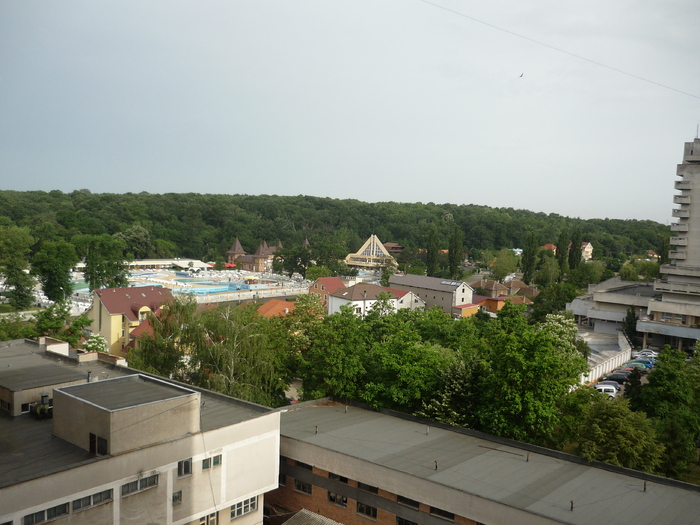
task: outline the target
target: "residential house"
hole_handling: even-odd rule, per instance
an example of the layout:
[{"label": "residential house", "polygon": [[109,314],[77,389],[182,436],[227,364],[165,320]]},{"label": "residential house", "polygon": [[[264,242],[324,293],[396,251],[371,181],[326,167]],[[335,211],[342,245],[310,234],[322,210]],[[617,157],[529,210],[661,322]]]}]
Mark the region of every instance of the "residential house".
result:
[{"label": "residential house", "polygon": [[378,269],[387,267],[392,268],[396,268],[397,264],[395,260],[379,240],[376,235],[373,234],[356,253],[348,254],[345,259],[346,265],[353,268],[374,269]]},{"label": "residential house", "polygon": [[325,399],[319,402],[302,403],[282,413],[280,452],[280,487],[265,496],[265,506],[296,512],[306,508],[344,525],[412,525],[480,525],[549,525],[557,523],[584,525],[599,523],[653,525],[677,523],[700,524],[700,491],[689,484],[611,465],[593,462],[568,454],[386,410],[373,411],[349,404]]},{"label": "residential house", "polygon": [[261,317],[268,318],[280,316],[280,317],[285,316],[294,310],[296,304],[293,302],[277,299],[270,299],[259,306],[256,313]]},{"label": "residential house", "polygon": [[342,288],[329,295],[328,314],[339,313],[341,306],[349,304],[353,306],[355,312],[359,315],[363,316],[370,311],[379,298],[381,294],[385,294],[389,296],[389,303],[395,310],[407,308],[412,310],[425,308],[425,302],[408,290],[401,290],[393,288],[389,288],[367,283],[359,283],[348,288]]},{"label": "residential house", "polygon": [[394,288],[411,291],[418,297],[424,301],[427,309],[436,306],[442,309],[445,313],[452,314],[452,308],[458,305],[473,303],[472,297],[473,293],[473,289],[465,282],[431,277],[408,274],[395,274],[389,277],[389,285]]},{"label": "residential house", "polygon": [[39,350],[23,341],[0,342],[0,370],[21,365],[22,377],[0,377],[0,390],[5,382],[21,380],[30,389],[44,389],[54,419],[42,422],[28,414],[0,417],[0,434],[5,452],[0,463],[0,524],[27,525],[54,521],[74,525],[180,524],[211,525],[233,521],[241,525],[256,525],[262,522],[263,494],[278,487],[280,413],[251,403],[97,360],[82,361],[83,354],[73,357]]},{"label": "residential house", "polygon": [[582,258],[584,261],[588,261],[592,259],[593,253],[593,247],[592,243],[588,242],[582,242],[581,248],[582,254]]},{"label": "residential house", "polygon": [[87,316],[91,321],[89,329],[105,338],[110,353],[121,356],[125,356],[131,339],[131,333],[136,328],[147,318],[148,314],[152,314],[165,303],[173,299],[170,289],[152,286],[142,287],[110,288],[93,290],[93,302],[91,307],[87,312]]},{"label": "residential house", "polygon": [[548,250],[552,251],[556,256],[557,246],[551,243],[548,243],[540,247],[544,250]]},{"label": "residential house", "polygon": [[308,293],[310,294],[317,295],[321,300],[326,312],[328,312],[329,296],[342,288],[346,288],[344,281],[339,277],[320,277],[315,282],[310,285]]}]

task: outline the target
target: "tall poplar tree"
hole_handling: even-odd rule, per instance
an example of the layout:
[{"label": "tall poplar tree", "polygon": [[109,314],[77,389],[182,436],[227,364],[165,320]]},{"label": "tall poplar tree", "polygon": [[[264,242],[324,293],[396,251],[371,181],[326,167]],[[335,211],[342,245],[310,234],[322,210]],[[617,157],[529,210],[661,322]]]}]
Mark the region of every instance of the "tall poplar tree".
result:
[{"label": "tall poplar tree", "polygon": [[559,265],[560,270],[563,274],[566,270],[566,265],[568,257],[568,253],[569,235],[568,231],[566,227],[564,227],[561,232],[558,239],[557,244],[556,258]]},{"label": "tall poplar tree", "polygon": [[437,228],[432,224],[428,237],[427,256],[427,276],[436,276],[439,270],[438,265],[438,255],[439,249]]},{"label": "tall poplar tree", "polygon": [[521,259],[521,268],[523,272],[523,281],[529,285],[533,281],[537,258],[538,248],[534,232],[530,232],[528,236],[527,242],[523,251]]},{"label": "tall poplar tree", "polygon": [[461,279],[463,272],[461,267],[464,254],[463,241],[463,236],[461,228],[456,224],[454,224],[452,233],[449,240],[448,259],[450,277],[453,279]]},{"label": "tall poplar tree", "polygon": [[581,261],[582,255],[582,250],[581,245],[582,243],[580,229],[574,229],[571,236],[571,246],[568,253],[568,259],[569,269],[573,270],[577,269]]}]

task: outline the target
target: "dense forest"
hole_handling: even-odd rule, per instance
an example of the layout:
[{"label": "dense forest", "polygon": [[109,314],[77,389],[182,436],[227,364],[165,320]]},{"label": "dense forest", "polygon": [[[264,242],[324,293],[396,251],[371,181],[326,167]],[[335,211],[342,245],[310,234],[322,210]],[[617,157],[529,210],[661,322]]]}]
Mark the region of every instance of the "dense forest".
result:
[{"label": "dense forest", "polygon": [[652,221],[605,219],[581,219],[514,209],[469,205],[382,202],[370,203],[348,199],[336,199],[305,196],[182,194],[93,194],[88,189],[65,193],[55,190],[26,192],[0,191],[0,225],[27,227],[36,243],[34,253],[44,241],[71,241],[75,235],[125,234],[129,246],[129,233],[134,237],[134,226],[142,233],[131,254],[137,258],[179,256],[210,260],[223,256],[237,236],[247,251],[254,252],[261,241],[282,242],[285,246],[300,243],[307,237],[310,241],[332,239],[345,245],[348,250],[357,250],[369,235],[374,233],[384,242],[397,242],[414,249],[426,246],[431,227],[436,226],[440,248],[446,249],[455,224],[462,230],[465,251],[523,247],[530,232],[534,233],[538,244],[555,243],[562,229],[580,230],[582,240],[594,243],[594,257],[642,254],[651,249],[659,253],[670,234],[668,227]]}]

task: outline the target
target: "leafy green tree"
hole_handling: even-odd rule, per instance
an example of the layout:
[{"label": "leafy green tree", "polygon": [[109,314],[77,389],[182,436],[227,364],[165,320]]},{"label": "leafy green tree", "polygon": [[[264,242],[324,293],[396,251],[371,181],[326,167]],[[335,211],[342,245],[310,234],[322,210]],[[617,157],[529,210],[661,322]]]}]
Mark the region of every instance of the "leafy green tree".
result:
[{"label": "leafy green tree", "polygon": [[439,269],[438,259],[439,253],[439,245],[437,227],[433,224],[430,229],[428,236],[427,255],[427,262],[426,267],[427,275],[432,277],[437,276]]},{"label": "leafy green tree", "polygon": [[284,394],[286,385],[282,371],[283,355],[271,344],[254,308],[239,308],[223,307],[215,310],[204,312],[200,319],[203,330],[195,341],[190,352],[191,360],[190,367],[194,369],[193,382],[197,385],[239,398],[268,406],[280,406],[285,403]]},{"label": "leafy green tree", "polygon": [[312,399],[329,396],[351,399],[358,399],[361,386],[364,382],[367,347],[367,332],[365,323],[360,317],[355,315],[350,305],[343,305],[339,313],[326,316],[321,323],[315,323],[311,329],[308,345],[301,354],[300,373],[304,380],[303,385],[304,399]]},{"label": "leafy green tree", "polygon": [[496,255],[496,259],[492,267],[492,275],[494,279],[503,282],[504,278],[508,275],[515,272],[517,268],[517,258],[512,250],[503,247]]},{"label": "leafy green tree", "polygon": [[547,315],[552,313],[564,311],[566,304],[572,301],[578,294],[576,289],[571,283],[555,283],[541,290],[533,302],[533,307],[532,320],[538,322],[544,320]]},{"label": "leafy green tree", "polygon": [[54,302],[63,302],[72,295],[71,271],[79,260],[74,247],[71,243],[60,241],[48,241],[43,244],[39,252],[35,254],[32,260],[32,272],[38,277],[45,295]]},{"label": "leafy green tree", "polygon": [[124,257],[124,241],[113,238],[106,234],[101,235],[81,235],[73,237],[72,242],[76,247],[77,254],[85,259],[85,279],[92,290],[107,287],[124,287],[128,285],[128,277],[129,273],[128,264]]},{"label": "leafy green tree", "polygon": [[669,255],[670,249],[670,239],[668,235],[663,235],[661,244],[659,248],[659,264],[661,265],[668,264],[670,261]]},{"label": "leafy green tree", "polygon": [[37,313],[34,317],[35,330],[38,336],[48,336],[68,342],[73,347],[77,347],[79,342],[82,337],[83,329],[90,325],[90,321],[85,314],[71,319],[70,312],[70,307],[69,303],[63,302],[53,304],[47,308]]},{"label": "leafy green tree", "polygon": [[23,339],[27,338],[32,339],[37,337],[36,329],[33,323],[27,321],[22,317],[17,314],[0,316],[0,341],[6,341],[18,339]]},{"label": "leafy green tree", "polygon": [[534,232],[530,232],[527,239],[527,242],[523,251],[521,259],[521,269],[523,273],[523,281],[528,285],[533,282],[538,250],[536,238]]},{"label": "leafy green tree", "polygon": [[610,464],[651,473],[657,473],[661,465],[664,446],[659,442],[651,422],[643,412],[631,412],[628,401],[620,398],[610,401],[600,394],[586,410],[579,429],[576,453],[588,461],[601,461]]},{"label": "leafy green tree", "polygon": [[150,233],[142,226],[138,225],[134,225],[122,232],[114,234],[114,238],[123,241],[125,252],[135,259],[143,259],[153,256],[154,248],[150,240]]},{"label": "leafy green tree", "polygon": [[633,263],[627,261],[620,269],[619,274],[622,279],[628,281],[637,281],[639,278],[637,269]]},{"label": "leafy green tree", "polygon": [[382,274],[380,280],[380,285],[384,287],[388,287],[389,285],[389,281],[390,277],[394,274],[394,270],[392,268],[386,267],[382,269]]},{"label": "leafy green tree", "polygon": [[568,265],[570,270],[576,270],[581,263],[582,259],[582,246],[581,233],[579,229],[574,229],[571,236],[571,246],[568,253]]},{"label": "leafy green tree", "polygon": [[535,275],[535,283],[540,286],[547,287],[557,282],[560,275],[560,268],[558,263],[554,256],[551,255],[551,251],[547,251],[550,255],[545,254],[541,257],[539,266]]},{"label": "leafy green tree", "polygon": [[463,274],[462,263],[464,257],[463,234],[461,228],[455,223],[449,239],[448,254],[448,266],[451,279],[460,280]]},{"label": "leafy green tree", "polygon": [[549,316],[546,323],[539,327],[530,326],[522,317],[523,307],[508,304],[499,312],[498,323],[488,323],[488,370],[479,386],[483,403],[478,413],[479,429],[521,441],[543,444],[549,440],[557,425],[559,416],[558,401],[579,383],[581,374],[587,369],[587,364],[575,347],[576,329],[574,322],[561,316]]},{"label": "leafy green tree", "polygon": [[34,281],[26,271],[29,266],[28,257],[30,249],[35,242],[28,229],[14,226],[0,226],[0,272],[4,275],[6,287],[11,288],[10,303],[16,310],[25,310],[31,305],[33,298]]},{"label": "leafy green tree", "polygon": [[328,267],[312,265],[307,269],[306,274],[306,279],[313,281],[317,280],[319,278],[324,277],[328,277],[332,276],[332,272]]},{"label": "leafy green tree", "polygon": [[295,273],[299,273],[302,277],[306,276],[307,269],[311,266],[312,262],[311,253],[309,249],[302,245],[293,245],[293,246],[276,251],[273,263],[273,269],[277,272],[282,272],[287,274],[291,277]]}]

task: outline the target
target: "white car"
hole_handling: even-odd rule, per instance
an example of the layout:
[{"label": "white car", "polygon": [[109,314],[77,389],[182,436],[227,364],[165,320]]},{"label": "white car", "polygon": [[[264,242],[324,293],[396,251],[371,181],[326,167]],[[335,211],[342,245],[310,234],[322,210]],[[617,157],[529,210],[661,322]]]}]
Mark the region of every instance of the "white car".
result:
[{"label": "white car", "polygon": [[614,398],[617,396],[617,392],[616,388],[610,385],[597,384],[593,386],[597,391],[603,394],[608,395],[609,398]]},{"label": "white car", "polygon": [[649,349],[645,349],[638,352],[633,352],[632,355],[633,358],[651,358],[655,359],[658,358],[659,353]]}]

